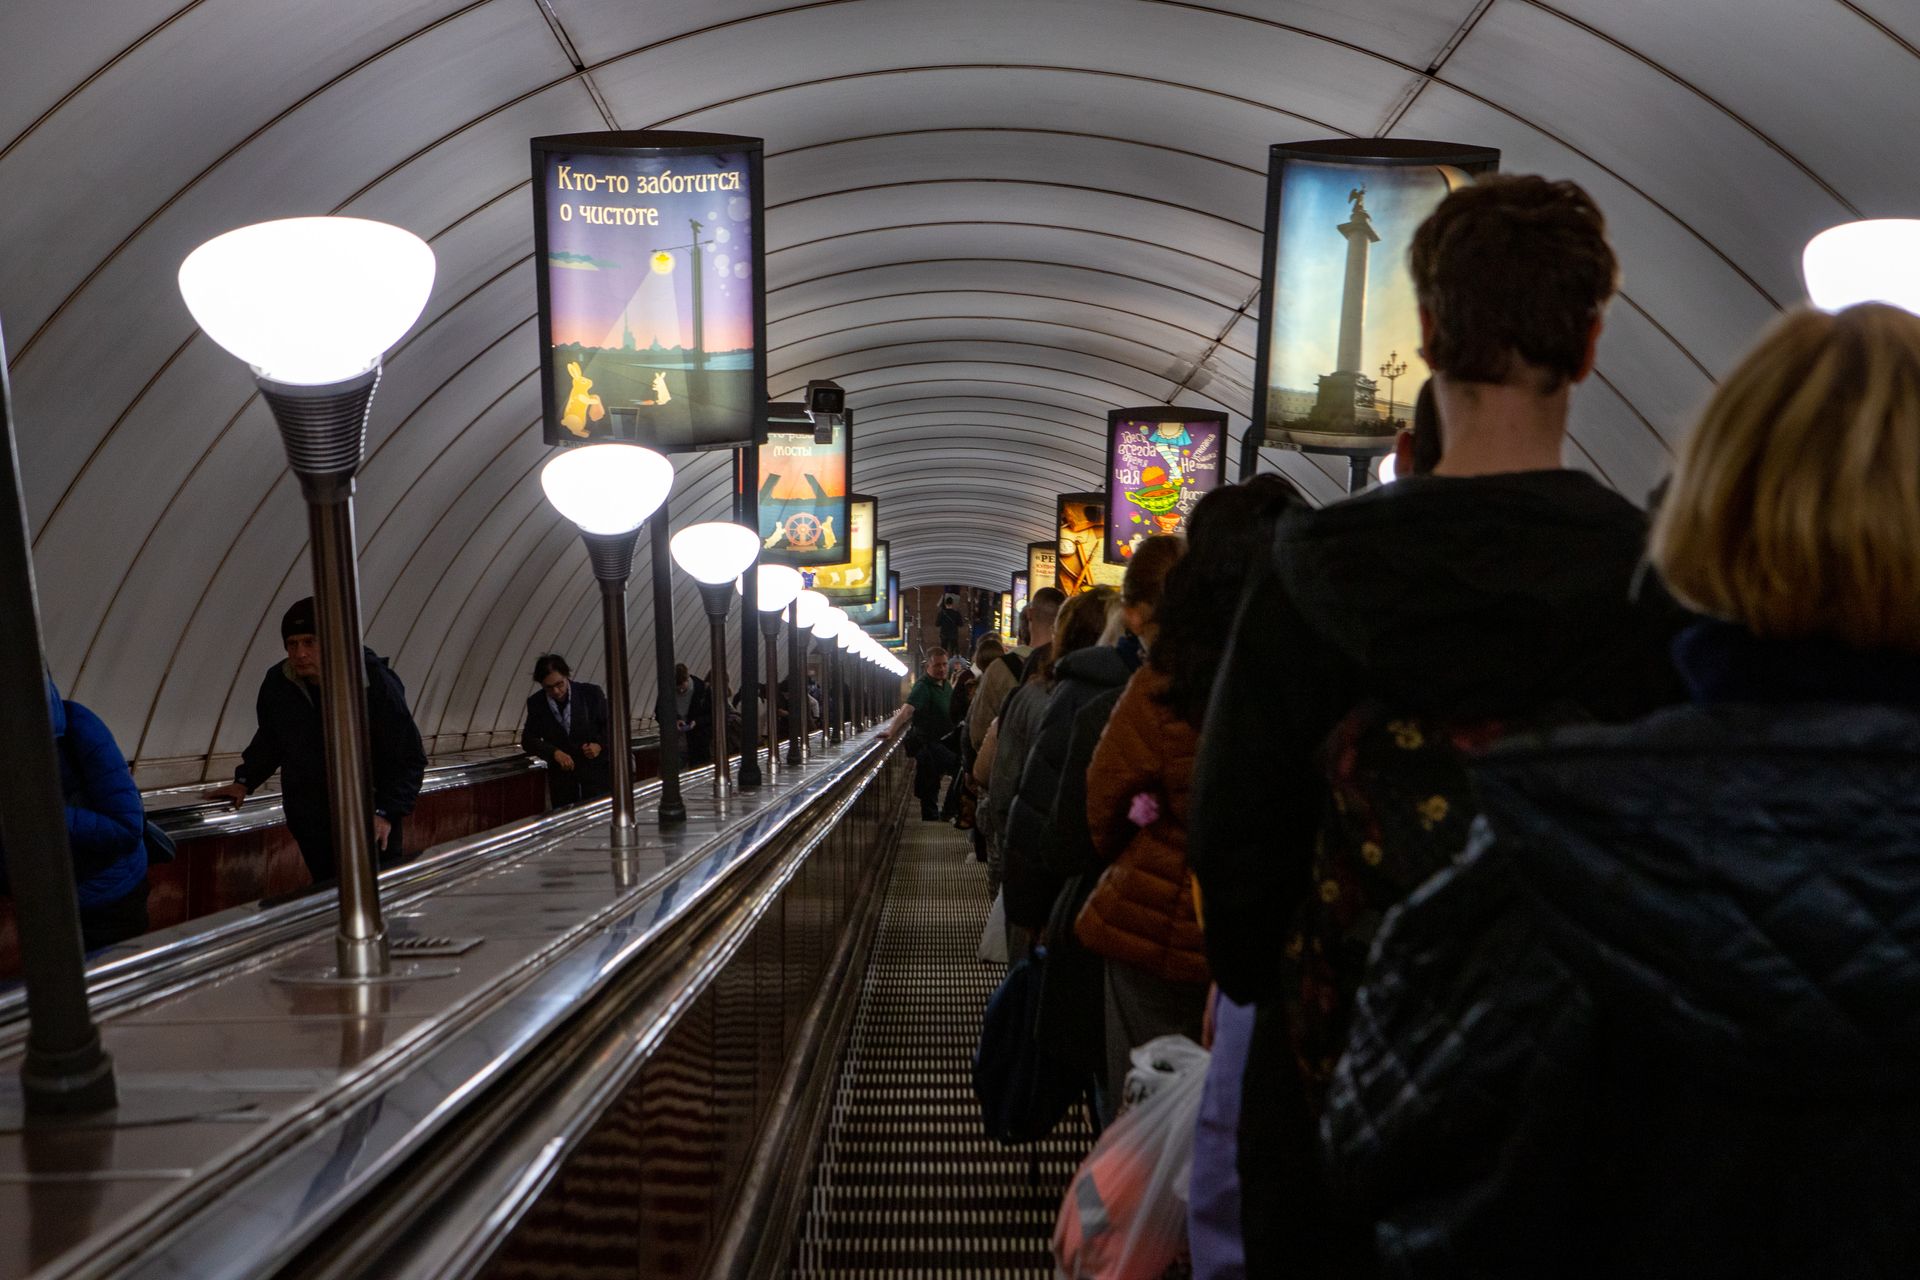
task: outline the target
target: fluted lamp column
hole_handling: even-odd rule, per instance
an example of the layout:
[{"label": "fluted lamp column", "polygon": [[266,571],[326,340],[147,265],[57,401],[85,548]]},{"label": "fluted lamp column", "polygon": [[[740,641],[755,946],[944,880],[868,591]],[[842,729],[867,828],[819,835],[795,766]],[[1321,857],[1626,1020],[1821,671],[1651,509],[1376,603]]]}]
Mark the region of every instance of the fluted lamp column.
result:
[{"label": "fluted lamp column", "polygon": [[187,306],[207,336],[249,365],[275,421],[307,506],[321,666],[321,710],[332,837],[340,877],[337,979],[371,979],[389,973],[389,947],[378,896],[353,507],[355,475],[363,457],[365,427],[385,352],[409,330],[426,304],[436,271],[433,252],[422,239],[396,226],[355,218],[311,216],[261,223],[228,232],[198,247],[179,268],[179,286]]},{"label": "fluted lamp column", "polygon": [[731,586],[756,560],[760,547],[758,534],[745,526],[728,522],[706,522],[685,527],[673,535],[670,551],[677,565],[697,581],[709,623],[712,658],[710,682],[715,810],[724,806],[728,777],[726,739],[726,660],[724,627],[731,605]]},{"label": "fluted lamp column", "polygon": [[[806,657],[808,638],[830,604],[822,593],[805,588],[799,593],[790,609],[790,680],[796,696],[798,714],[796,743],[789,756],[790,764],[798,765],[811,754],[810,725],[811,714],[807,708]],[[825,707],[821,708],[823,725]]]},{"label": "fluted lamp column", "polygon": [[661,454],[634,444],[608,443],[567,448],[543,465],[541,485],[550,503],[580,530],[601,593],[610,736],[611,842],[615,848],[632,847],[638,838],[634,798],[626,611],[628,582],[640,530],[664,502],[673,484],[673,467]]},{"label": "fluted lamp column", "polygon": [[[766,736],[768,747],[767,776],[770,782],[778,768],[779,744],[777,703],[778,695],[778,658],[777,639],[782,613],[795,603],[804,586],[804,581],[798,570],[786,565],[760,564],[754,570],[757,577],[757,602],[765,651],[766,719]],[[744,596],[742,586],[737,583],[735,588]]]}]

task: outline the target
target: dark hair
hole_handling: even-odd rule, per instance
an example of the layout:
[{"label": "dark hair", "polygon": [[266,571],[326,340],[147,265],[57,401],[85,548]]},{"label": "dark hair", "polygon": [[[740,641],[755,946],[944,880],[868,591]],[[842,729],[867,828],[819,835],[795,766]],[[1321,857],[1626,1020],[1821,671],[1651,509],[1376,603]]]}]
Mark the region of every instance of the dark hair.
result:
[{"label": "dark hair", "polygon": [[1148,656],[1152,667],[1170,678],[1161,700],[1183,721],[1196,728],[1201,725],[1217,668],[1223,658],[1250,566],[1262,562],[1269,553],[1274,523],[1289,506],[1305,502],[1298,489],[1278,474],[1262,473],[1243,483],[1212,490],[1195,507],[1187,527],[1188,551],[1169,574],[1159,611],[1159,635]]},{"label": "dark hair", "polygon": [[675,681],[677,685],[680,678],[690,676],[689,670],[685,663],[676,663],[675,670]]},{"label": "dark hair", "polygon": [[537,683],[543,684],[547,677],[556,672],[566,677],[571,678],[571,670],[565,658],[557,653],[542,654],[535,662],[531,678]]},{"label": "dark hair", "polygon": [[1105,629],[1109,611],[1117,606],[1119,594],[1116,588],[1104,584],[1091,587],[1071,598],[1061,612],[1048,663],[1047,678],[1051,685],[1059,662],[1074,651],[1097,644]]},{"label": "dark hair", "polygon": [[1124,573],[1121,594],[1122,602],[1129,605],[1143,605],[1157,610],[1163,595],[1167,575],[1186,550],[1183,540],[1176,536],[1156,535],[1145,539],[1135,548]]},{"label": "dark hair", "polygon": [[1541,392],[1554,392],[1581,373],[1592,329],[1617,287],[1618,263],[1606,237],[1604,217],[1590,196],[1575,183],[1521,175],[1489,177],[1450,193],[1415,232],[1409,261],[1418,300],[1433,322],[1422,351],[1431,369],[1456,381],[1500,384],[1512,379],[1516,360],[1540,370],[1547,380]]},{"label": "dark hair", "polygon": [[1443,438],[1438,410],[1434,379],[1429,378],[1422,385],[1416,399],[1411,430],[1412,439],[1411,464],[1413,475],[1430,475],[1441,460],[1443,449]]}]

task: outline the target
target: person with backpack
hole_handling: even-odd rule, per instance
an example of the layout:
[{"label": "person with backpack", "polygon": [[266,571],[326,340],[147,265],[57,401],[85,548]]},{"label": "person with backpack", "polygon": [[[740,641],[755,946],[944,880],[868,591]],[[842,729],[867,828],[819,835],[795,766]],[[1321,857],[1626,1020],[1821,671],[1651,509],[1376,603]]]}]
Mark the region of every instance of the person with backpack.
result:
[{"label": "person with backpack", "polygon": [[[279,771],[286,822],[316,885],[338,880],[326,779],[324,730],[320,704],[320,657],[314,601],[310,596],[293,604],[284,615],[280,626],[287,657],[265,672],[256,701],[257,728],[230,783],[204,793],[204,797],[238,803]],[[368,648],[363,650],[376,860],[382,868],[405,862],[403,823],[417,801],[427,762],[421,737],[406,703],[404,686],[385,660]]]},{"label": "person with backpack", "polygon": [[1445,443],[1438,467],[1318,510],[1289,511],[1249,585],[1207,711],[1194,782],[1189,858],[1202,892],[1208,963],[1225,996],[1257,1005],[1244,1079],[1239,1158],[1247,1274],[1364,1274],[1372,1259],[1366,1224],[1339,1215],[1318,1160],[1317,1115],[1364,963],[1364,940],[1383,912],[1461,849],[1474,808],[1463,757],[1511,729],[1568,716],[1625,721],[1679,697],[1666,646],[1685,619],[1665,598],[1633,599],[1648,523],[1639,508],[1562,461],[1572,388],[1589,374],[1618,269],[1599,209],[1579,186],[1528,176],[1498,176],[1451,192],[1417,231],[1409,260]]},{"label": "person with backpack", "polygon": [[[62,699],[51,677],[45,687],[65,801],[69,850],[72,859],[83,947],[89,953],[145,933],[148,926],[148,907],[146,819],[141,796],[127,763],[110,730],[96,714],[80,703]],[[4,846],[0,846],[0,894],[11,894]]]},{"label": "person with backpack", "polygon": [[1787,316],[1727,375],[1684,446],[1652,534],[1652,564],[1673,594],[1702,614],[1671,646],[1687,699],[1628,725],[1576,725],[1505,741],[1472,763],[1483,816],[1464,857],[1385,919],[1329,1095],[1322,1135],[1337,1184],[1370,1219],[1384,1268],[1406,1277],[1884,1277],[1920,1275],[1920,853],[1920,316],[1870,303],[1830,315],[1804,310]]}]

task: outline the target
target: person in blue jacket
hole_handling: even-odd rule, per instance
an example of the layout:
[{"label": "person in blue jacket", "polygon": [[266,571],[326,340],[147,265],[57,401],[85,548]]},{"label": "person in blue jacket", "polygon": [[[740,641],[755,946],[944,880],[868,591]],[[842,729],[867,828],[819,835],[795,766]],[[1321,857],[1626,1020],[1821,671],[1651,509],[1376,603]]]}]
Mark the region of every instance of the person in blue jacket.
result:
[{"label": "person in blue jacket", "polygon": [[[49,677],[46,690],[60,769],[84,949],[93,951],[144,933],[148,925],[144,810],[141,797],[121,750],[106,725],[86,706],[63,699]],[[11,894],[4,847],[0,847],[0,892]]]}]

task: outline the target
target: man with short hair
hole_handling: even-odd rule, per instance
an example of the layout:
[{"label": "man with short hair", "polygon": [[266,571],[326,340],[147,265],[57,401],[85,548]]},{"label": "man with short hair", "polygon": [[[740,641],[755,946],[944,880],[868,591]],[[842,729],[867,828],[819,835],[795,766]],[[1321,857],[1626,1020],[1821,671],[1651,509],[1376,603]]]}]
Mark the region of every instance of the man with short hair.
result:
[{"label": "man with short hair", "polygon": [[610,793],[610,763],[606,753],[611,742],[617,749],[618,741],[609,724],[610,714],[607,696],[598,686],[572,680],[570,666],[562,655],[550,652],[537,659],[531,676],[541,688],[527,699],[527,713],[521,741],[522,750],[546,762],[550,807],[557,808],[578,804]]},{"label": "man with short hair", "polygon": [[952,687],[948,684],[949,654],[937,646],[925,655],[925,673],[913,686],[906,701],[896,713],[888,731],[889,735],[908,729],[907,748],[915,760],[915,792],[920,801],[922,821],[939,821],[938,801],[940,780],[957,768],[958,756],[955,746],[957,727],[951,715]]},{"label": "man with short hair", "polygon": [[[1365,958],[1365,931],[1397,900],[1397,875],[1412,884],[1440,869],[1472,819],[1463,762],[1431,744],[1448,725],[1495,733],[1547,713],[1614,719],[1632,718],[1678,695],[1666,648],[1681,619],[1669,605],[1636,605],[1630,592],[1647,534],[1644,513],[1584,473],[1562,468],[1571,388],[1589,375],[1617,269],[1600,211],[1577,185],[1533,177],[1493,177],[1450,194],[1415,235],[1410,264],[1445,442],[1433,475],[1411,476],[1337,504],[1283,517],[1269,561],[1255,569],[1207,712],[1196,773],[1189,859],[1202,893],[1210,967],[1223,993],[1258,1007],[1246,1068],[1239,1155],[1248,1274],[1361,1275],[1372,1265],[1365,1223],[1344,1222],[1318,1171],[1317,1116]],[[1396,735],[1373,777],[1343,779],[1337,807],[1322,746],[1356,714]],[[1359,879],[1324,867],[1328,846],[1349,838],[1356,798],[1379,821]]]},{"label": "man with short hair", "polygon": [[676,732],[680,733],[681,761],[690,766],[704,763],[711,757],[712,701],[707,683],[692,675],[684,663],[677,663],[675,669]]},{"label": "man with short hair", "polygon": [[1058,615],[1066,600],[1065,594],[1056,587],[1045,587],[1034,593],[1024,614],[1028,629],[1029,643],[1018,646],[985,668],[970,704],[967,717],[967,735],[972,751],[978,753],[993,719],[1003,710],[1005,700],[1019,684],[1025,662],[1035,649],[1051,644]]},{"label": "man with short hair", "polygon": [[[285,819],[315,883],[329,883],[338,879],[325,768],[326,753],[320,698],[320,657],[314,601],[311,596],[292,605],[282,618],[281,629],[287,657],[265,673],[256,702],[258,727],[235,772],[234,782],[204,793],[205,798],[229,800],[235,806],[278,771],[281,776]],[[414,810],[427,761],[420,735],[406,703],[404,686],[384,660],[367,647],[363,651],[367,705],[367,728],[373,796],[375,857],[382,868],[404,862],[403,819]]]}]

